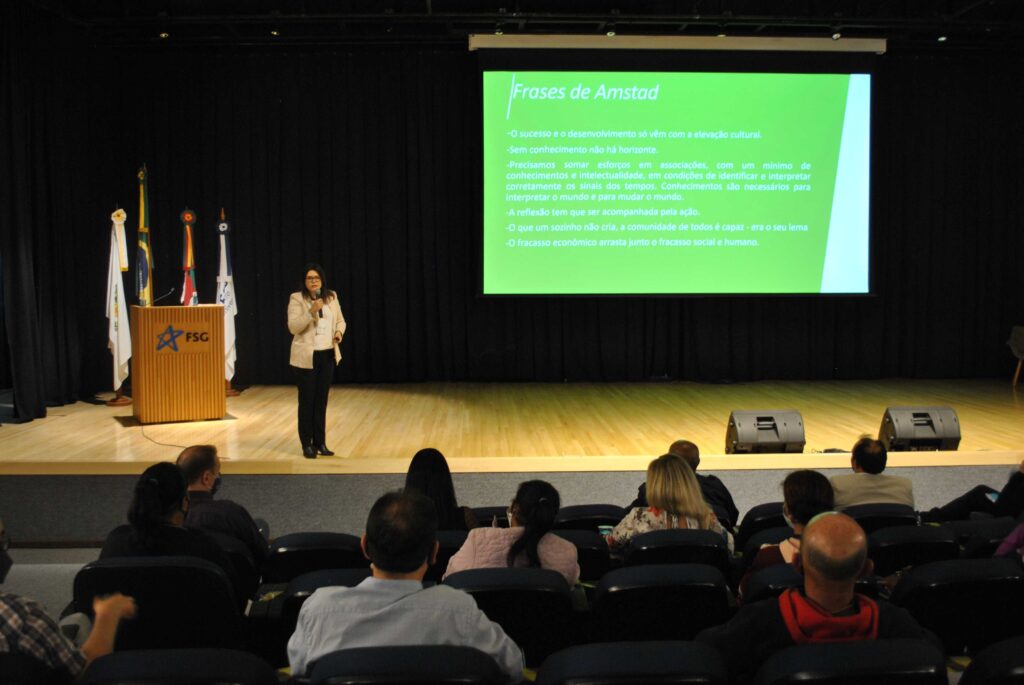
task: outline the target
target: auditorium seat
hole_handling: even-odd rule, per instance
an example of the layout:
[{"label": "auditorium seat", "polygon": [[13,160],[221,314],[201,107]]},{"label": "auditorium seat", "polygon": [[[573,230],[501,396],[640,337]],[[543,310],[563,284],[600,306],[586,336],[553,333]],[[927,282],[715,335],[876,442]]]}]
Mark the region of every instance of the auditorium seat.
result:
[{"label": "auditorium seat", "polygon": [[440,582],[447,568],[450,559],[464,544],[468,535],[468,531],[448,530],[441,530],[437,532],[438,550],[436,561],[427,570],[424,580],[430,582]]},{"label": "auditorium seat", "polygon": [[743,517],[735,538],[735,547],[739,550],[744,549],[746,543],[752,536],[760,531],[771,528],[784,527],[788,526],[783,515],[783,502],[770,502],[757,505],[748,510]]},{"label": "auditorium seat", "polygon": [[972,660],[960,679],[960,685],[1024,685],[1024,635],[993,644],[980,651]]},{"label": "auditorium seat", "polygon": [[[760,570],[749,577],[743,598],[743,604],[752,603],[776,597],[790,587],[801,587],[803,583],[803,575],[790,564],[777,564]],[[881,582],[877,575],[859,578],[856,582],[855,587],[856,592],[875,599],[879,597],[882,587]]]},{"label": "auditorium seat", "polygon": [[917,526],[918,518],[916,511],[911,507],[905,505],[885,503],[873,503],[856,505],[845,508],[842,512],[857,521],[864,531],[869,534],[879,529],[897,526]]},{"label": "auditorium seat", "polygon": [[933,645],[921,640],[895,639],[813,645],[803,645],[787,648],[773,655],[762,665],[753,681],[754,685],[862,685],[867,682],[888,685],[948,685],[944,656]]},{"label": "auditorium seat", "polygon": [[406,685],[503,685],[508,679],[490,656],[470,647],[447,645],[424,645],[360,648],[336,651],[321,658],[312,665],[309,681],[312,685],[374,685],[383,684]]},{"label": "auditorium seat", "polygon": [[660,564],[707,564],[720,570],[727,579],[732,573],[730,553],[725,538],[716,532],[705,530],[681,529],[670,529],[647,532],[633,537],[626,548],[624,562],[628,566]]},{"label": "auditorium seat", "polygon": [[322,587],[353,587],[372,575],[369,567],[360,569],[336,569],[316,571],[300,575],[292,580],[281,594],[272,601],[264,621],[260,623],[260,634],[253,636],[258,639],[259,647],[255,651],[265,658],[276,669],[287,665],[287,641],[294,632],[301,607],[313,592]]},{"label": "auditorium seat", "polygon": [[939,527],[950,531],[954,534],[958,543],[962,549],[961,556],[965,558],[991,558],[1003,540],[1019,524],[1011,517],[998,517],[946,522]]},{"label": "auditorium seat", "polygon": [[574,642],[576,635],[576,621],[573,612],[570,589],[563,576],[556,571],[534,568],[484,568],[457,572],[445,579],[444,584],[470,593],[481,610],[492,620],[500,624],[507,634],[523,649],[528,667],[536,667],[550,654]]},{"label": "auditorium seat", "polygon": [[242,541],[232,536],[221,533],[217,531],[205,530],[205,534],[214,539],[226,554],[233,567],[240,584],[240,588],[245,590],[245,596],[237,599],[244,605],[244,601],[254,597],[260,585],[261,574],[252,556],[251,552]]},{"label": "auditorium seat", "polygon": [[729,593],[724,575],[716,567],[700,564],[661,564],[650,566],[634,566],[611,571],[603,577],[596,590],[592,604],[588,633],[589,640],[604,642],[647,640],[691,640],[701,629],[723,623],[730,617]]},{"label": "auditorium seat", "polygon": [[494,506],[476,507],[470,508],[482,527],[483,526],[490,526],[496,518],[498,527],[508,528],[508,505],[503,506]]},{"label": "auditorium seat", "polygon": [[616,526],[625,516],[627,511],[620,506],[609,504],[585,504],[561,507],[556,517],[554,528],[564,530],[587,530],[599,533],[599,526]]},{"label": "auditorium seat", "polygon": [[609,570],[611,563],[608,546],[603,536],[595,532],[587,530],[554,530],[553,533],[571,542],[576,546],[578,562],[581,570],[580,580],[586,582],[597,582]]},{"label": "auditorium seat", "polygon": [[312,571],[328,569],[369,567],[369,562],[362,553],[359,538],[350,534],[325,532],[304,532],[285,535],[274,540],[271,544],[270,557],[264,562],[263,571],[264,583],[286,583],[298,576]]},{"label": "auditorium seat", "polygon": [[737,547],[737,551],[741,551],[740,564],[739,570],[742,575],[753,561],[761,547],[765,545],[776,545],[788,538],[793,534],[792,528],[785,526],[780,527],[770,528],[759,531],[751,536],[745,543],[741,550]]},{"label": "auditorium seat", "polygon": [[720,654],[714,648],[700,643],[676,641],[654,641],[650,642],[623,642],[590,644],[571,647],[550,656],[539,669],[536,681],[539,685],[646,685],[651,684],[726,685],[727,673]]},{"label": "auditorium seat", "polygon": [[50,669],[46,664],[30,656],[15,652],[0,652],[0,683],[7,685],[70,685],[73,681],[67,672]]},{"label": "auditorium seat", "polygon": [[81,685],[196,685],[212,683],[219,685],[278,685],[279,680],[275,671],[266,662],[247,652],[223,649],[163,649],[116,652],[96,659],[82,676]]},{"label": "auditorium seat", "polygon": [[1024,628],[1020,621],[1020,609],[1024,604],[1024,573],[1018,560],[998,558],[994,559],[964,559],[934,562],[918,566],[907,572],[893,590],[892,602],[904,607],[925,627],[933,631],[943,640],[947,653],[955,655],[965,652],[972,654],[997,641],[1020,634]]},{"label": "auditorium seat", "polygon": [[138,608],[137,616],[131,620],[122,622],[117,633],[116,646],[117,650],[209,647],[240,649],[246,646],[245,626],[230,583],[223,570],[210,562],[193,557],[126,557],[105,559],[89,563],[78,572],[74,581],[74,604],[77,610],[92,617],[93,598],[118,591],[135,598]]},{"label": "auditorium seat", "polygon": [[876,530],[868,535],[868,554],[874,565],[874,572],[880,576],[887,576],[908,566],[916,566],[930,562],[958,558],[960,550],[955,537],[951,531],[932,526],[899,526]]}]

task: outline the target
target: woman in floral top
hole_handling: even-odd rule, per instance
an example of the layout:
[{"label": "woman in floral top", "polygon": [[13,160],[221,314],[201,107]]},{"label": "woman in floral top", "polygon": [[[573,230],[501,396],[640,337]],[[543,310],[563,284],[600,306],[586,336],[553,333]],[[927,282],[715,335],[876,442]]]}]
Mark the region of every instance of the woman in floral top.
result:
[{"label": "woman in floral top", "polygon": [[724,536],[731,551],[732,540],[704,500],[693,470],[685,460],[673,454],[666,454],[650,462],[647,472],[647,498],[650,506],[633,508],[605,539],[612,551],[620,550],[627,546],[634,536],[651,531],[678,528],[711,530]]}]

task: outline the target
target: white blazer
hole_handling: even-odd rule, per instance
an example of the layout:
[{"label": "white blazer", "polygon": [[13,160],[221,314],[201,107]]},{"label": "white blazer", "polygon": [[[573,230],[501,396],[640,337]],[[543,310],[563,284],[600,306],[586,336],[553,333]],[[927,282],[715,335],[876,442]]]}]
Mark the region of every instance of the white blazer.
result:
[{"label": "white blazer", "polygon": [[[318,315],[310,311],[310,300],[301,292],[296,292],[291,294],[288,306],[288,329],[294,335],[290,351],[290,365],[300,368],[313,369],[314,338]],[[336,294],[325,306],[330,307],[334,316],[335,326],[334,333],[344,335],[346,328],[346,324]],[[335,363],[339,363],[342,357],[338,343],[334,343]]]}]

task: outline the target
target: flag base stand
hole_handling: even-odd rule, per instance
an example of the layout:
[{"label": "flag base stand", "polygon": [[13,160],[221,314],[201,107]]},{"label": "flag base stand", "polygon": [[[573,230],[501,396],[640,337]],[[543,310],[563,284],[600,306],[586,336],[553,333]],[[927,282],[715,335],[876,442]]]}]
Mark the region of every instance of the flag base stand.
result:
[{"label": "flag base stand", "polygon": [[106,402],[106,406],[116,407],[117,406],[126,406],[132,404],[132,399],[124,395],[122,389],[118,388],[115,392],[115,397],[112,399]]},{"label": "flag base stand", "polygon": [[225,391],[227,397],[236,397],[240,395],[240,391],[233,388],[230,380],[225,380]]}]

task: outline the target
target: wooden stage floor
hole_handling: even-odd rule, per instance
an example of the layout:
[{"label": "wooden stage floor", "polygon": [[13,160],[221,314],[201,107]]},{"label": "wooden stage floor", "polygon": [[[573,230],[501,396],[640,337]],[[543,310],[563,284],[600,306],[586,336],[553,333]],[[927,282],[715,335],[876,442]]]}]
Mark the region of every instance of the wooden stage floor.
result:
[{"label": "wooden stage floor", "polygon": [[[454,472],[641,471],[675,439],[690,438],[702,448],[702,470],[822,468],[846,468],[848,454],[822,453],[828,449],[848,450],[861,434],[876,434],[886,406],[923,405],[951,406],[957,411],[963,432],[959,452],[891,454],[890,466],[975,466],[1019,463],[1024,453],[1024,403],[1006,380],[771,382],[725,385],[682,383],[542,384],[414,384],[334,386],[328,409],[328,444],[338,453],[334,458],[303,459],[295,432],[296,391],[290,386],[256,386],[229,400],[226,420],[141,426],[134,422],[130,406],[117,408],[81,403],[52,409],[46,419],[0,427],[0,475],[137,474],[147,464],[175,458],[182,446],[200,443],[216,444],[224,460],[224,473],[275,474],[359,474],[404,472],[413,453],[421,447],[433,446],[445,453]],[[795,408],[803,414],[807,445],[801,455],[723,455],[726,424],[731,409]]]}]

